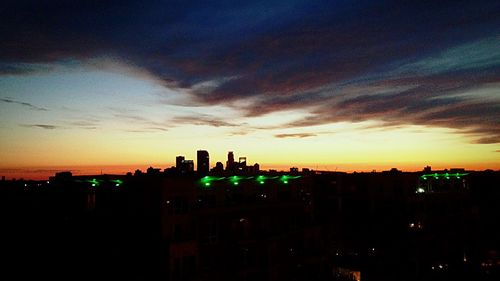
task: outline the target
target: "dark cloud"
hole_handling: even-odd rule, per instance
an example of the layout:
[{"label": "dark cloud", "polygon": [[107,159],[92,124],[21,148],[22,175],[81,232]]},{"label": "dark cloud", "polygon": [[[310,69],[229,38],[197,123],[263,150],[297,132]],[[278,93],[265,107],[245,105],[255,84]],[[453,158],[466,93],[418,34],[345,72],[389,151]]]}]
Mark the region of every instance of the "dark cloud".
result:
[{"label": "dark cloud", "polygon": [[354,97],[343,97],[339,99],[330,99],[320,106],[316,107],[308,117],[287,124],[288,127],[298,127],[311,126],[339,122],[359,122],[367,120],[374,120],[381,121],[381,126],[398,126],[404,124],[425,125],[430,126],[452,128],[475,137],[475,143],[497,143],[500,139],[500,106],[499,102],[484,101],[468,97],[455,96],[451,95],[464,89],[471,90],[468,86],[447,87],[445,84],[438,87],[421,86],[395,93],[368,95],[361,95]]},{"label": "dark cloud", "polygon": [[252,131],[253,133],[253,129],[251,129],[245,128],[247,129],[243,129],[231,132],[227,135],[232,136],[242,136],[250,134]]},{"label": "dark cloud", "polygon": [[113,117],[128,124],[136,127],[136,129],[128,130],[124,131],[131,132],[151,132],[164,131],[168,131],[168,127],[171,127],[172,125],[165,122],[154,121],[150,119],[134,113],[129,113],[130,110],[117,108],[110,108]]},{"label": "dark cloud", "polygon": [[0,61],[0,75],[17,75],[32,74],[42,72],[47,72],[55,69],[52,65],[43,64],[18,63],[1,63]]},{"label": "dark cloud", "polygon": [[123,130],[124,132],[135,133],[148,133],[161,132],[168,131],[168,129],[167,128],[157,127],[146,127],[142,128],[134,129],[129,129]]},{"label": "dark cloud", "polygon": [[11,98],[0,98],[0,102],[1,101],[5,103],[17,104],[18,105],[24,106],[32,110],[41,111],[48,111],[48,109],[42,107],[36,106],[30,103],[25,102],[17,101]]},{"label": "dark cloud", "polygon": [[42,124],[24,124],[20,126],[26,127],[37,128],[52,130],[57,129],[62,127],[56,125]]},{"label": "dark cloud", "polygon": [[74,121],[67,123],[72,127],[76,127],[78,128],[91,130],[98,129],[99,127],[99,122],[91,121]]},{"label": "dark cloud", "polygon": [[118,119],[125,120],[131,122],[139,122],[141,123],[146,122],[151,122],[151,120],[140,115],[127,113],[114,113],[113,116],[114,117]]},{"label": "dark cloud", "polygon": [[311,133],[292,133],[288,134],[279,134],[273,135],[277,138],[304,138],[317,136],[317,134]]},{"label": "dark cloud", "polygon": [[[286,1],[248,1],[244,3],[229,1],[214,1],[208,4],[204,1],[72,1],[58,0],[54,1],[7,1],[0,10],[0,74],[24,74],[43,69],[52,63],[63,64],[70,62],[90,63],[110,57],[140,69],[136,75],[148,74],[166,87],[181,89],[188,94],[193,105],[225,105],[243,109],[246,116],[258,116],[278,111],[297,109],[309,110],[311,115],[288,126],[310,126],[340,121],[359,122],[373,119],[392,126],[411,124],[445,127],[473,135],[477,143],[496,143],[499,138],[499,98],[474,95],[476,90],[496,82],[499,90],[500,54],[500,1],[346,1]],[[239,125],[227,121],[203,117],[179,117],[175,122],[219,127]],[[133,122],[148,122],[137,116],[115,116]],[[153,127],[165,128],[154,122]]]},{"label": "dark cloud", "polygon": [[171,124],[175,125],[178,124],[183,124],[200,125],[216,127],[235,127],[243,125],[226,121],[219,118],[216,118],[212,116],[206,115],[197,115],[195,116],[183,116],[175,117],[171,120]]}]

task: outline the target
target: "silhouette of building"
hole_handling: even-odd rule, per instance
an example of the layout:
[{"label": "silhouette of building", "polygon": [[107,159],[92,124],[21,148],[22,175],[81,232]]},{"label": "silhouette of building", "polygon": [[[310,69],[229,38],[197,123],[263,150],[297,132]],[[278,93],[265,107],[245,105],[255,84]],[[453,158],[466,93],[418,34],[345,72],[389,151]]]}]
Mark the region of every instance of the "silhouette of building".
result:
[{"label": "silhouette of building", "polygon": [[238,166],[238,170],[241,171],[245,172],[247,171],[247,167],[246,162],[247,164],[247,158],[245,157],[239,157]]},{"label": "silhouette of building", "polygon": [[198,150],[197,153],[197,172],[203,174],[207,174],[209,171],[209,154],[207,151],[203,150]]},{"label": "silhouette of building", "polygon": [[260,171],[260,165],[257,163],[255,163],[253,167],[254,167],[253,170],[253,172],[257,172],[256,173]]},{"label": "silhouette of building", "polygon": [[160,174],[161,169],[157,168],[154,168],[150,166],[147,170],[146,172],[151,175],[156,174],[156,175]]},{"label": "silhouette of building", "polygon": [[[387,172],[353,173],[291,170],[291,172],[264,171],[257,173],[256,165],[247,167],[247,173],[224,171],[220,162],[214,166],[220,174],[200,176],[192,172],[193,160],[183,160],[179,166],[186,174],[174,170],[162,173],[151,167],[147,172],[124,176],[112,175],[81,176],[62,173],[48,181],[0,181],[0,218],[3,226],[0,236],[5,243],[1,253],[14,257],[3,269],[21,276],[19,280],[28,280],[28,274],[64,280],[75,272],[88,279],[98,275],[114,280],[144,280],[161,279],[174,281],[207,280],[361,280],[365,281],[428,280],[500,280],[500,203],[500,171],[475,172],[453,169],[429,173],[417,172]],[[56,254],[50,259],[42,258],[49,251]],[[17,262],[28,252],[32,258]],[[94,266],[82,268],[91,259]],[[18,270],[27,266],[38,270]],[[12,269],[11,264],[19,264],[19,269]]]},{"label": "silhouette of building", "polygon": [[222,163],[223,162],[217,162],[215,166],[212,170],[212,172],[217,173],[222,173],[224,171],[224,167]]},{"label": "silhouette of building", "polygon": [[246,170],[247,172],[252,174],[257,173],[260,171],[260,167],[258,163],[256,163],[252,166],[246,166],[247,170]]},{"label": "silhouette of building", "polygon": [[194,171],[194,161],[192,160],[182,160],[181,165],[179,171],[182,173],[190,173]]},{"label": "silhouette of building", "polygon": [[182,165],[182,161],[186,160],[185,159],[185,157],[183,156],[177,156],[176,159],[176,167],[179,171],[180,170]]},{"label": "silhouette of building", "polygon": [[226,170],[229,171],[234,171],[236,167],[235,168],[234,155],[232,151],[229,151],[228,154],[228,159],[226,163]]}]

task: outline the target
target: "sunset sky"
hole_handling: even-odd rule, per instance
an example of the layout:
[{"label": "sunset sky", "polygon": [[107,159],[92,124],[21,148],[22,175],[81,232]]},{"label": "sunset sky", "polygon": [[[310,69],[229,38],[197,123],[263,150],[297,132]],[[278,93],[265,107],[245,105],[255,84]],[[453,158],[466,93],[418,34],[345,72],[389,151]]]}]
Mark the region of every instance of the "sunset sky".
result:
[{"label": "sunset sky", "polygon": [[500,1],[310,1],[100,1],[94,0],[14,1],[6,0],[0,8],[0,174],[8,177],[43,178],[57,171],[70,169],[77,173],[122,173],[151,165],[164,168],[174,165],[176,155],[185,155],[187,159],[195,159],[197,149],[209,150],[212,167],[217,160],[225,163],[227,151],[234,151],[236,157],[246,156],[251,164],[258,162],[262,168],[287,169],[292,166],[323,170],[356,171],[384,170],[394,167],[409,171],[420,170],[427,165],[437,168],[500,169]]}]

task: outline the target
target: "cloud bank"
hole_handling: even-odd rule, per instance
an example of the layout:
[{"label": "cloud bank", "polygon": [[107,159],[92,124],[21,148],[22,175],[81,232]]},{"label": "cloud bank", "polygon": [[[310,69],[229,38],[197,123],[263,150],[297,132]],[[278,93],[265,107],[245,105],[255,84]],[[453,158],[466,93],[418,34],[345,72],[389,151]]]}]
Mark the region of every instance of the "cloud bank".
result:
[{"label": "cloud bank", "polygon": [[[203,1],[7,1],[0,11],[0,75],[20,75],[47,70],[51,64],[94,63],[100,59],[113,58],[142,71],[136,75],[147,74],[166,87],[180,89],[189,97],[190,104],[198,106],[226,105],[241,109],[241,114],[249,117],[293,109],[302,109],[311,113],[305,118],[286,125],[290,127],[304,127],[343,121],[356,122],[375,120],[391,126],[412,124],[450,128],[471,136],[475,143],[500,143],[500,19],[500,3],[496,1],[250,1],[243,4],[232,1],[216,1],[209,4]],[[176,122],[224,126],[236,125],[230,121],[202,118],[178,118]],[[490,89],[489,95],[479,94],[486,88]],[[7,103],[16,101],[9,99],[1,99]]]}]

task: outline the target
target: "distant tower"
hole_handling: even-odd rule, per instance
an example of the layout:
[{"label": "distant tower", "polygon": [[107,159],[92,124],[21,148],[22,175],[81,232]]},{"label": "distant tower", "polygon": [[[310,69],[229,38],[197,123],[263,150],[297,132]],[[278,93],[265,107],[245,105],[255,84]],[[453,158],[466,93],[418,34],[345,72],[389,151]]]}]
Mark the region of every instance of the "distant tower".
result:
[{"label": "distant tower", "polygon": [[230,170],[228,171],[234,170],[235,163],[234,160],[234,155],[232,151],[229,151],[228,154],[228,159],[226,165],[226,170]]},{"label": "distant tower", "polygon": [[224,169],[223,164],[221,162],[217,162],[215,167],[217,172],[222,172]]},{"label": "distant tower", "polygon": [[180,170],[182,166],[182,162],[186,159],[185,158],[184,156],[177,156],[176,159],[176,167],[179,171]]},{"label": "distant tower", "polygon": [[197,153],[197,169],[198,173],[207,174],[209,171],[209,154],[207,151],[203,150],[198,150]]},{"label": "distant tower", "polygon": [[247,161],[246,157],[239,157],[238,166],[238,170],[243,171],[247,171],[247,164],[246,166]]},{"label": "distant tower", "polygon": [[194,165],[193,160],[182,160],[180,172],[184,174],[188,173],[192,173],[194,170]]},{"label": "distant tower", "polygon": [[258,163],[255,163],[254,166],[254,172],[258,173],[260,169],[260,167]]},{"label": "distant tower", "polygon": [[241,164],[245,164],[245,166],[247,161],[246,157],[239,157],[239,163]]}]

